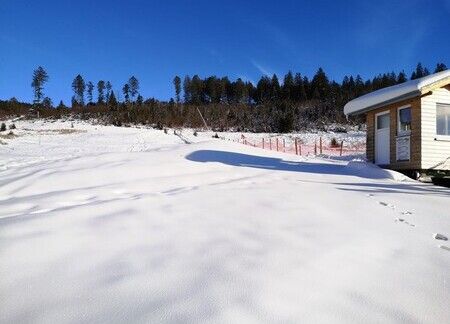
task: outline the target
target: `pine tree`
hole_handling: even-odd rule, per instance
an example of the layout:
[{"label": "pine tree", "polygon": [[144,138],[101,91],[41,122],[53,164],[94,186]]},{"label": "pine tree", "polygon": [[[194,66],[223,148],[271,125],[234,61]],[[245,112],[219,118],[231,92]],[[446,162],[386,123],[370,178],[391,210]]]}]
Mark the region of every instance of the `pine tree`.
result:
[{"label": "pine tree", "polygon": [[319,68],[315,75],[314,76],[311,82],[311,94],[314,99],[324,99],[328,96],[330,85],[329,81],[325,73],[322,68]]},{"label": "pine tree", "polygon": [[447,70],[447,68],[445,64],[443,63],[438,63],[436,66],[435,71],[434,69],[434,73],[442,72],[443,71]]},{"label": "pine tree", "polygon": [[42,100],[42,106],[45,108],[49,109],[53,107],[53,103],[51,99],[52,98],[46,97]]},{"label": "pine tree", "polygon": [[301,102],[307,100],[307,96],[305,86],[303,80],[303,79],[300,73],[296,73],[294,80],[294,100],[298,102]]},{"label": "pine tree", "polygon": [[293,75],[291,71],[290,71],[285,75],[282,88],[282,98],[287,100],[291,100],[293,99],[294,91],[294,79]]},{"label": "pine tree", "polygon": [[419,62],[416,67],[415,71],[413,72],[411,76],[411,80],[417,79],[422,77],[425,76],[425,72],[423,68],[421,63]]},{"label": "pine tree", "polygon": [[139,82],[136,77],[132,76],[131,76],[128,82],[129,88],[129,92],[131,96],[131,99],[133,102],[138,94],[139,88]]},{"label": "pine tree", "polygon": [[407,81],[407,79],[406,75],[404,71],[402,71],[398,74],[397,78],[397,82],[398,84],[403,83]]},{"label": "pine tree", "polygon": [[108,102],[107,102],[109,107],[114,108],[118,105],[118,102],[114,93],[115,92],[111,90]]},{"label": "pine tree", "polygon": [[61,99],[57,107],[56,108],[60,110],[65,109],[67,108],[63,102]]},{"label": "pine tree", "polygon": [[44,84],[48,81],[49,77],[46,71],[40,66],[38,68],[33,71],[33,74],[31,86],[33,87],[34,91],[34,99],[33,103],[35,104],[39,104],[44,96],[43,92]]},{"label": "pine tree", "polygon": [[124,95],[125,103],[129,103],[130,101],[130,87],[128,83],[127,83],[123,86],[122,91]]},{"label": "pine tree", "polygon": [[93,94],[94,86],[92,82],[90,80],[87,84],[87,93],[88,103],[91,104],[93,103]]},{"label": "pine tree", "polygon": [[82,106],[84,105],[84,94],[86,86],[84,81],[81,75],[79,73],[75,78],[72,83],[72,88],[75,94],[75,98],[76,102]]},{"label": "pine tree", "polygon": [[276,75],[277,74],[273,74],[271,81],[271,93],[270,93],[272,101],[273,100],[277,100],[280,96],[281,89],[278,78]]},{"label": "pine tree", "polygon": [[[97,82],[97,86],[98,98],[97,103],[99,104],[103,104],[105,101],[105,97],[104,93],[105,87],[105,82],[102,80],[101,80]],[[109,96],[108,94],[107,99],[109,102]],[[109,81],[108,82],[109,84]]]},{"label": "pine tree", "polygon": [[109,100],[111,93],[112,89],[112,85],[109,80],[108,82],[107,80],[106,85],[106,102],[109,102]]},{"label": "pine tree", "polygon": [[186,103],[190,103],[192,99],[191,88],[191,79],[189,76],[185,76],[183,83],[184,101]]},{"label": "pine tree", "polygon": [[137,96],[136,103],[139,107],[140,106],[142,105],[144,100],[143,99],[143,98],[140,94]]},{"label": "pine tree", "polygon": [[181,80],[179,76],[175,76],[173,82],[175,89],[175,93],[176,103],[180,103],[181,85]]}]

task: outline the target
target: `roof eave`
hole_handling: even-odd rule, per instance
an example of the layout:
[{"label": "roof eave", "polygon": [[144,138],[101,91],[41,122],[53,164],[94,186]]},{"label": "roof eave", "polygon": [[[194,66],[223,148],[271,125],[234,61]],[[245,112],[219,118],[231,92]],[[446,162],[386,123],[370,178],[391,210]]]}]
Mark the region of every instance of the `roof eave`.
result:
[{"label": "roof eave", "polygon": [[419,90],[415,90],[410,92],[394,98],[369,106],[357,111],[347,114],[347,116],[354,116],[366,113],[372,110],[376,109],[392,104],[402,101],[414,98],[421,95],[423,93]]}]

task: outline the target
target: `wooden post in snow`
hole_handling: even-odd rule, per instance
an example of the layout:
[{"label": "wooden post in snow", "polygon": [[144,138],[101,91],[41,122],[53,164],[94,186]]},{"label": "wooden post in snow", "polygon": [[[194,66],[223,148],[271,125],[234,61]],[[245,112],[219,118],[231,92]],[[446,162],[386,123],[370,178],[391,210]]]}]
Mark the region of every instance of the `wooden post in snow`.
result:
[{"label": "wooden post in snow", "polygon": [[298,155],[298,141],[296,137],[295,140],[295,154]]},{"label": "wooden post in snow", "polygon": [[266,148],[265,147],[265,141],[263,137],[262,142],[262,149]]},{"label": "wooden post in snow", "polygon": [[270,137],[269,140],[269,149],[272,150],[272,142]]},{"label": "wooden post in snow", "polygon": [[283,138],[283,152],[286,152],[285,138]]},{"label": "wooden post in snow", "polygon": [[314,155],[317,155],[317,140],[315,140],[314,151]]},{"label": "wooden post in snow", "polygon": [[322,137],[320,137],[320,154],[322,154]]},{"label": "wooden post in snow", "polygon": [[279,140],[277,136],[276,141],[276,150],[278,153],[279,149]]},{"label": "wooden post in snow", "polygon": [[342,156],[343,150],[343,140],[341,141],[340,150],[340,156]]}]

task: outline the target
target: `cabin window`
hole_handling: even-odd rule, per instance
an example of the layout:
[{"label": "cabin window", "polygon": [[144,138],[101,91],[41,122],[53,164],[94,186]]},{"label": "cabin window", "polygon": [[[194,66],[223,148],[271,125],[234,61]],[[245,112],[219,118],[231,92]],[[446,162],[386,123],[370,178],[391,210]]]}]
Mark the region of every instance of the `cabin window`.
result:
[{"label": "cabin window", "polygon": [[399,135],[406,134],[410,133],[411,129],[411,107],[404,107],[398,109],[398,133]]},{"label": "cabin window", "polygon": [[437,135],[450,135],[450,105],[448,104],[437,104],[436,109],[436,129]]}]

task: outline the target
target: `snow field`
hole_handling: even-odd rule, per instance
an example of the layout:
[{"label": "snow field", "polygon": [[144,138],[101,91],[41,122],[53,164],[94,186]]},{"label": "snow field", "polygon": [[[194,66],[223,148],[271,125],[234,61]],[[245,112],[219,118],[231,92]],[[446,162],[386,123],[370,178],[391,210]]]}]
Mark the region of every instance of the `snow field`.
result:
[{"label": "snow field", "polygon": [[450,322],[449,283],[450,255],[448,242],[432,237],[437,233],[448,237],[450,226],[448,189],[411,181],[395,172],[383,170],[361,161],[344,161],[289,155],[246,146],[184,131],[182,137],[156,130],[92,125],[74,121],[74,133],[63,133],[51,130],[72,129],[70,122],[41,123],[16,122],[18,136],[0,148],[0,323],[34,322],[39,323],[105,322],[212,323],[349,323]]}]

